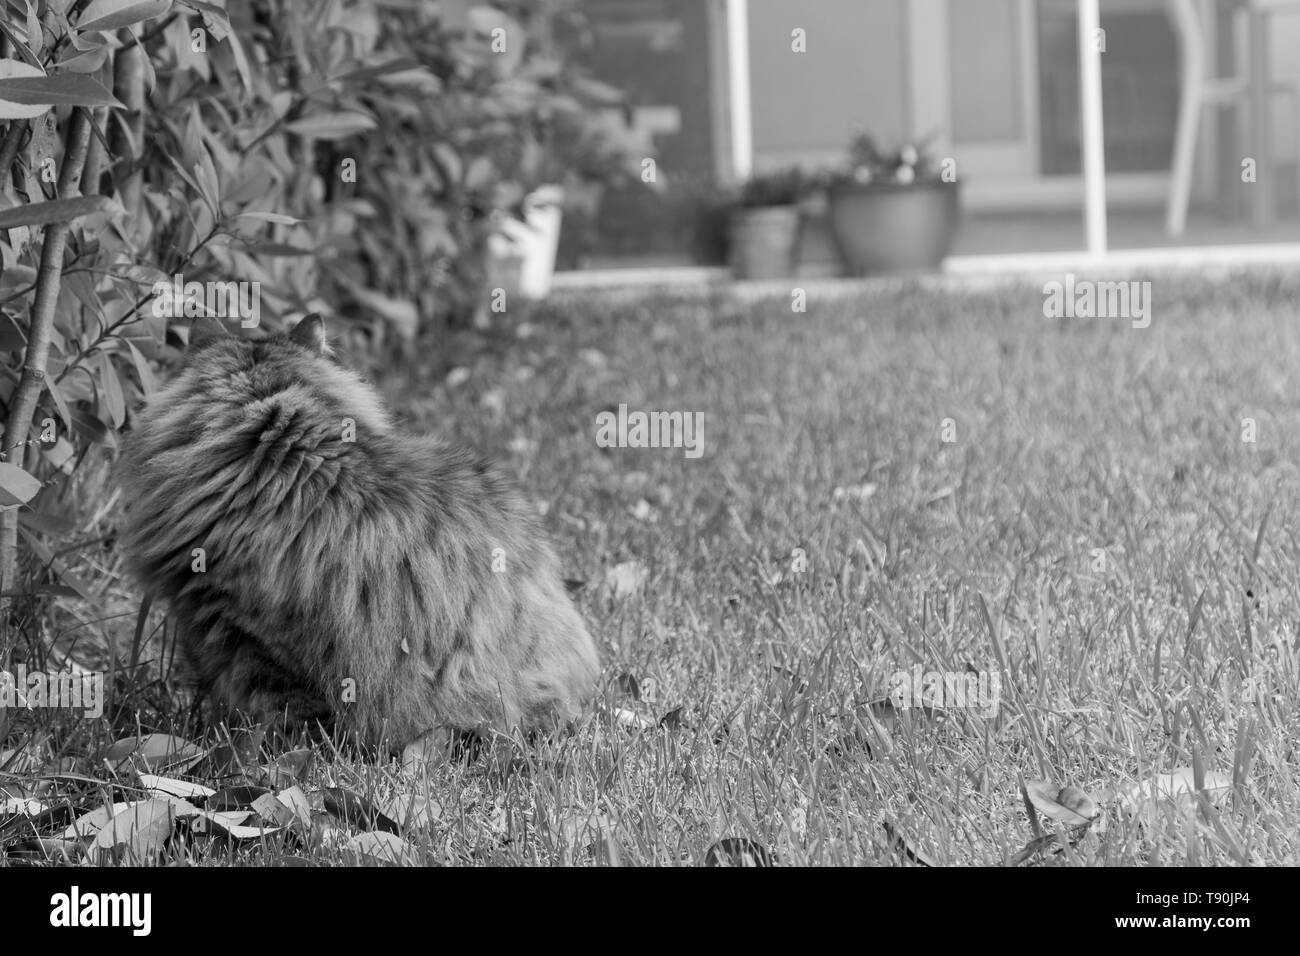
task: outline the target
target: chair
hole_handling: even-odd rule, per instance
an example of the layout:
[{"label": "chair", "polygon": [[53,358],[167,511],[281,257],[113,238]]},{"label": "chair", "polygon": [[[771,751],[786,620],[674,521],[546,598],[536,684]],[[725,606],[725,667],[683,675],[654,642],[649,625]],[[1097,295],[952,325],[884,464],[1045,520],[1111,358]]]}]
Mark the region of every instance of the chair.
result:
[{"label": "chair", "polygon": [[[1166,232],[1172,236],[1181,235],[1185,226],[1190,193],[1193,162],[1201,110],[1206,105],[1246,105],[1252,90],[1249,76],[1221,77],[1208,75],[1208,61],[1205,30],[1195,0],[1167,0],[1167,6],[1180,46],[1181,93],[1166,214]],[[1238,16],[1267,16],[1288,8],[1300,10],[1300,0],[1243,0]],[[1298,152],[1300,157],[1300,84],[1269,84],[1268,91],[1271,95],[1284,94],[1293,98],[1297,118]],[[1269,140],[1266,129],[1250,131],[1257,150]],[[1261,155],[1255,158],[1260,162],[1271,162],[1271,156]],[[1254,50],[1249,56],[1261,56],[1260,51]],[[1250,113],[1255,115],[1263,111],[1254,108]]]}]

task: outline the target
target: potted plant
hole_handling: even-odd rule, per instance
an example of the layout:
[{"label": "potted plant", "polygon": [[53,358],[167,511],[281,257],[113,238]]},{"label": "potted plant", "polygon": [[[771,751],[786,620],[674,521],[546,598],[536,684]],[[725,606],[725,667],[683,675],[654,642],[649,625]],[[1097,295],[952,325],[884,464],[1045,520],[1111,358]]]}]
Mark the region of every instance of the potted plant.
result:
[{"label": "potted plant", "polygon": [[832,176],[827,189],[827,216],[830,230],[850,273],[859,274],[936,269],[949,252],[960,218],[959,188],[954,178],[944,176],[944,170],[926,151],[924,143],[907,144],[894,151],[881,151],[870,136],[863,134],[851,143],[849,168]]},{"label": "potted plant", "polygon": [[777,278],[792,275],[797,264],[795,255],[800,236],[802,220],[800,204],[807,190],[807,179],[796,167],[775,172],[753,176],[743,186],[731,214],[730,231],[730,257],[733,270],[738,277],[754,279]]}]

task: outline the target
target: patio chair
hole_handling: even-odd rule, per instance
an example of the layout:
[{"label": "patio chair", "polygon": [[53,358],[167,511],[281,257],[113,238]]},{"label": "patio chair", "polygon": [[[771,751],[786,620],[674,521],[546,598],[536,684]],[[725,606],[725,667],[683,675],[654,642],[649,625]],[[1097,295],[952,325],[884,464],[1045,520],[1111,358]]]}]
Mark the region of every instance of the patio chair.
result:
[{"label": "patio chair", "polygon": [[[1167,0],[1167,6],[1180,46],[1181,94],[1166,215],[1166,232],[1172,236],[1182,235],[1186,222],[1197,133],[1202,107],[1209,105],[1245,106],[1252,92],[1248,76],[1220,77],[1209,75],[1206,36],[1196,0]],[[1241,0],[1241,8],[1236,11],[1239,17],[1255,15],[1268,16],[1286,9],[1300,11],[1300,0]],[[1291,97],[1297,118],[1297,153],[1300,157],[1300,84],[1276,84],[1268,86],[1269,95],[1283,94]],[[1258,156],[1258,162],[1270,162],[1272,157]]]}]

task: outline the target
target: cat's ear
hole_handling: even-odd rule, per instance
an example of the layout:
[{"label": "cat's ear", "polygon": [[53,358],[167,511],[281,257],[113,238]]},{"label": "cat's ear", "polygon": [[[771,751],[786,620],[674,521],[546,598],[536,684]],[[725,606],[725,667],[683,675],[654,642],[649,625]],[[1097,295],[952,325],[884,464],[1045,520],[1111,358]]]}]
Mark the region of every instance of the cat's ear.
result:
[{"label": "cat's ear", "polygon": [[205,316],[201,316],[194,319],[190,326],[187,347],[191,350],[197,349],[212,341],[230,337],[231,333],[217,318]]},{"label": "cat's ear", "polygon": [[304,317],[292,330],[289,335],[290,341],[316,354],[325,354],[329,351],[326,339],[324,321],[318,313],[311,313]]}]

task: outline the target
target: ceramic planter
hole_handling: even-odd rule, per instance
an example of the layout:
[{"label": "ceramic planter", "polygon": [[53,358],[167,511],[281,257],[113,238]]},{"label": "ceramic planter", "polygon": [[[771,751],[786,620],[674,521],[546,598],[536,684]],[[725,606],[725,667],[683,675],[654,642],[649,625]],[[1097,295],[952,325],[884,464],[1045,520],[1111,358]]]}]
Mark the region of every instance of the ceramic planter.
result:
[{"label": "ceramic planter", "polygon": [[893,183],[840,183],[829,188],[827,216],[830,229],[849,272],[856,275],[876,273],[933,270],[938,267],[951,248],[960,219],[959,185],[936,180],[911,184]]},{"label": "ceramic planter", "polygon": [[800,209],[796,204],[787,206],[739,207],[732,212],[730,227],[730,254],[732,268],[738,278],[753,279],[781,278],[792,275],[796,266],[795,255],[798,244],[802,219]]}]

